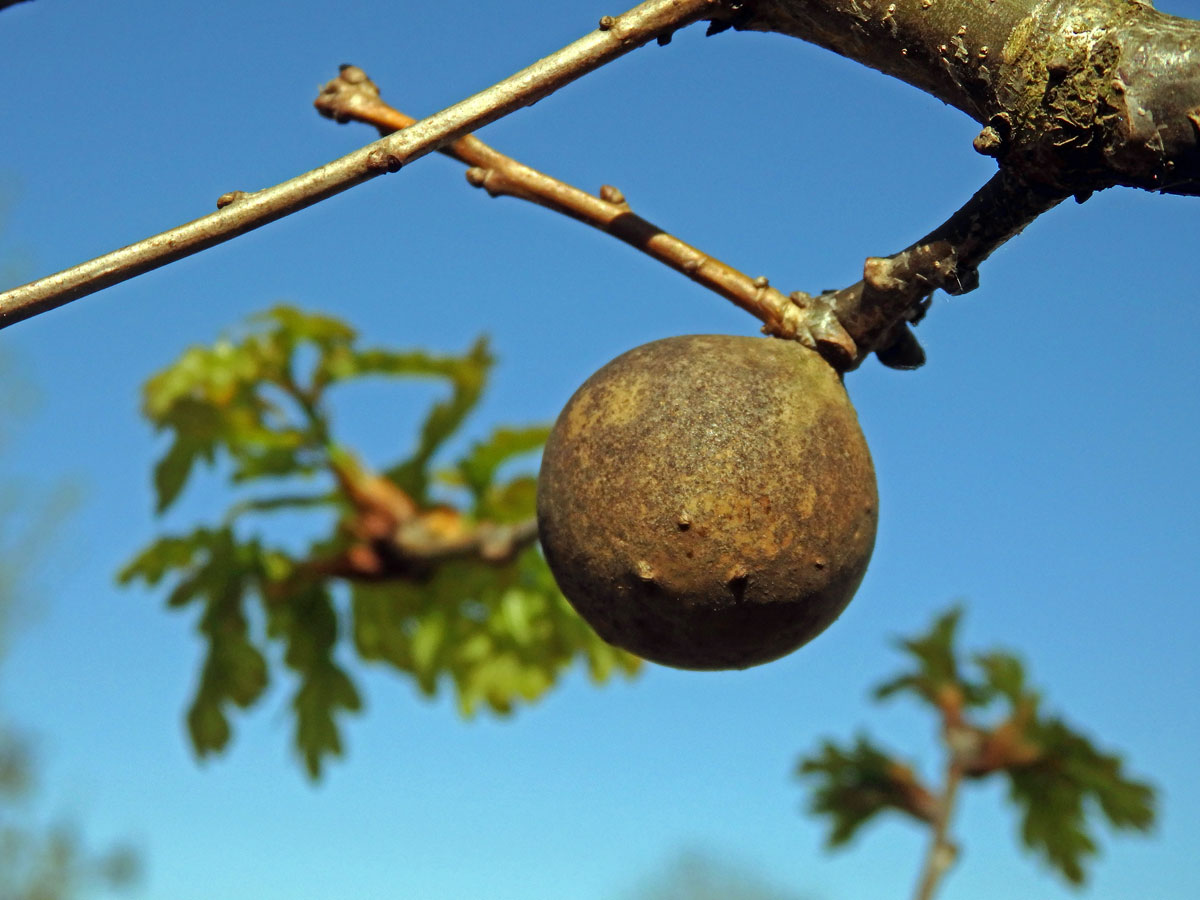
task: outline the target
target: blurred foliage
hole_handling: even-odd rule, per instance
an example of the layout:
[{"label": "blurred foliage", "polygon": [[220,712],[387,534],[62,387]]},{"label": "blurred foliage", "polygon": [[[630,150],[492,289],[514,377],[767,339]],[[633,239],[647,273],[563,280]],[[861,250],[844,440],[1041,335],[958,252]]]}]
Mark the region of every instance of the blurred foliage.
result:
[{"label": "blurred foliage", "polygon": [[27,745],[15,734],[0,725],[0,900],[68,900],[103,888],[114,889],[127,886],[135,880],[140,869],[137,855],[128,847],[119,847],[99,855],[89,852],[83,845],[76,828],[67,824],[45,826],[33,822],[27,806],[33,786],[32,763]]},{"label": "blurred foliage", "polygon": [[[1008,781],[1010,798],[1019,816],[1022,843],[1074,886],[1084,882],[1087,862],[1099,852],[1090,824],[1100,818],[1114,828],[1148,831],[1155,821],[1155,793],[1148,784],[1127,777],[1121,757],[1098,750],[1091,740],[1059,718],[1041,711],[1041,696],[1028,686],[1023,662],[1010,652],[994,651],[971,656],[971,668],[965,667],[954,644],[962,611],[954,608],[936,619],[928,633],[898,643],[909,658],[910,668],[878,686],[876,700],[908,693],[938,713],[946,756],[946,772],[965,779],[1003,778]],[[844,845],[881,812],[892,809],[932,827],[938,819],[942,796],[924,785],[909,767],[861,735],[853,745],[843,747],[826,740],[818,752],[799,761],[796,773],[813,784],[810,811],[829,820],[828,844],[833,847]]]},{"label": "blurred foliage", "polygon": [[682,854],[661,872],[648,879],[634,891],[624,895],[630,900],[802,900],[801,895],[769,884],[756,875],[706,854],[692,851]]},{"label": "blurred foliage", "polygon": [[[4,255],[0,260],[0,290],[5,290],[29,280],[33,267],[33,256],[27,247],[9,245],[4,249]],[[7,214],[20,193],[19,183],[8,173],[0,172],[0,238],[4,238],[7,224]],[[15,401],[27,404],[29,393],[26,384],[22,383],[16,390],[6,389],[0,393],[0,405]],[[12,373],[5,372],[6,378]],[[4,7],[0,0],[0,8]]]},{"label": "blurred foliage", "polygon": [[[82,844],[77,828],[69,824],[45,824],[37,820],[31,808],[35,793],[34,760],[28,741],[0,719],[0,900],[69,900],[97,889],[122,887],[135,879],[139,868],[137,856],[127,848],[117,848],[101,855],[90,854]],[[7,479],[0,483],[0,661],[10,639],[22,584],[39,552],[76,500],[76,491],[68,486],[42,493]],[[32,389],[9,359],[0,355],[0,447],[10,438],[17,413],[27,413],[32,406]]]},{"label": "blurred foliage", "polygon": [[842,846],[853,838],[861,826],[886,809],[897,809],[923,821],[928,821],[927,794],[920,794],[921,800],[914,800],[913,795],[916,786],[910,771],[897,763],[884,751],[863,736],[859,736],[853,746],[844,749],[831,741],[824,741],[820,752],[801,761],[797,772],[803,776],[814,776],[817,781],[810,807],[811,812],[829,818],[831,827],[827,843],[832,847]]},{"label": "blurred foliage", "polygon": [[[533,540],[536,478],[524,472],[505,477],[510,463],[541,448],[549,429],[501,427],[446,464],[442,453],[480,400],[494,361],[484,340],[461,355],[360,347],[354,329],[334,318],[280,306],[251,319],[247,326],[207,347],[194,347],[145,385],[143,412],[171,440],[153,472],[158,512],[165,512],[179,499],[199,463],[213,467],[246,496],[232,500],[223,522],[152,541],[120,573],[122,583],[168,584],[167,606],[195,609],[207,652],[187,720],[193,746],[201,756],[225,749],[231,737],[230,710],[250,707],[262,697],[277,662],[268,647],[280,647],[283,667],[294,673],[295,742],[311,777],[318,777],[325,758],[342,753],[341,716],[362,708],[361,695],[344,661],[352,650],[361,661],[384,663],[411,678],[428,697],[450,684],[464,716],[485,707],[503,715],[545,693],[568,667],[580,659],[596,682],[637,671],[639,660],[602,642],[574,613],[556,587]],[[336,439],[328,400],[330,389],[367,377],[435,380],[449,390],[427,413],[408,455],[376,471]],[[296,536],[294,517],[274,526],[275,543],[263,532],[262,515],[279,512],[306,514],[319,536],[301,553],[286,549],[283,538]]]}]

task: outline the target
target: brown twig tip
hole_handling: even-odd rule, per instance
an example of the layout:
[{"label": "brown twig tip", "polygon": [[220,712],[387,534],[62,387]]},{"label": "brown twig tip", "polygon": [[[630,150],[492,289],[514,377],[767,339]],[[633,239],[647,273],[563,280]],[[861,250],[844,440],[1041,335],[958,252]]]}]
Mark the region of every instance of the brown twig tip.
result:
[{"label": "brown twig tip", "polygon": [[339,70],[339,75],[322,86],[313,105],[321,115],[343,124],[352,120],[356,112],[379,100],[380,93],[378,88],[360,67],[349,64],[342,64]]},{"label": "brown twig tip", "polygon": [[377,89],[371,81],[363,69],[355,65],[343,63],[339,67],[339,77],[344,81],[351,85],[364,84],[370,86],[371,89],[378,93]]},{"label": "brown twig tip", "polygon": [[621,190],[614,186],[605,184],[601,186],[598,196],[606,202],[614,204],[628,207],[628,202],[625,196]]},{"label": "brown twig tip", "polygon": [[220,209],[244,199],[251,195],[247,192],[239,190],[225,192],[216,200],[216,207]]},{"label": "brown twig tip", "polygon": [[[467,165],[466,179],[471,186],[484,189],[493,197],[508,196],[532,202],[591,225],[639,249],[744,308],[763,321],[765,334],[796,341],[820,350],[839,366],[854,349],[854,342],[836,322],[821,324],[816,337],[807,320],[807,294],[801,303],[778,292],[765,277],[754,279],[672,236],[633,213],[624,192],[612,185],[602,185],[595,196],[521,164],[469,134],[441,150]],[[343,69],[343,77],[332,82],[324,94],[329,100],[328,108],[386,132],[407,127],[414,120],[379,98],[377,88],[358,70]],[[369,95],[355,94],[354,87],[360,84],[370,84]],[[352,106],[341,105],[347,97],[357,98]],[[381,157],[373,162],[382,166],[387,162]]]},{"label": "brown twig tip", "polygon": [[366,163],[368,169],[373,172],[382,172],[395,173],[402,169],[403,161],[401,157],[382,148],[378,148],[371,151],[367,158]]}]

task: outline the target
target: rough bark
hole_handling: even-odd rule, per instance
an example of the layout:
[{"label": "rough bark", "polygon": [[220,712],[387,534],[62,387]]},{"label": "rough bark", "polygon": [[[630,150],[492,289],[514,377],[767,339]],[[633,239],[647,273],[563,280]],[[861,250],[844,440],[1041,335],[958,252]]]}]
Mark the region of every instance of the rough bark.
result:
[{"label": "rough bark", "polygon": [[1123,185],[1177,194],[1200,195],[1200,22],[1166,15],[1137,0],[748,0],[734,27],[788,34],[818,44],[920,88],[967,113],[984,127],[974,145],[1026,182],[1078,196],[1108,186]]}]

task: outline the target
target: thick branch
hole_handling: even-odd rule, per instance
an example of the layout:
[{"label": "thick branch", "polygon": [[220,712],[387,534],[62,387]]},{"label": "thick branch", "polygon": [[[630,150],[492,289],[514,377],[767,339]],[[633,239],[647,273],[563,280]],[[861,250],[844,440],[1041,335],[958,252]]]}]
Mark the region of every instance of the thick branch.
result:
[{"label": "thick branch", "polygon": [[915,85],[967,113],[985,127],[975,147],[1016,171],[1024,180],[1075,194],[1120,185],[1191,195],[1200,193],[1200,23],[1159,13],[1148,4],[1126,0],[989,0],[980,3],[949,0],[748,0],[735,27],[784,33],[810,41]]},{"label": "thick branch", "polygon": [[858,364],[871,349],[878,353],[882,362],[896,368],[915,368],[925,359],[905,322],[920,320],[932,293],[939,288],[955,295],[971,291],[978,285],[978,265],[1000,246],[1067,195],[1026,183],[1003,168],[946,222],[901,252],[887,258],[867,258],[863,280],[850,287],[818,297],[834,313],[859,345],[859,357],[845,362],[846,368]]},{"label": "thick branch", "polygon": [[393,172],[463,135],[533,103],[582,76],[656,38],[664,40],[678,28],[703,18],[721,17],[726,11],[721,0],[648,0],[619,17],[605,17],[599,29],[503,81],[424,120],[350,154],[272,188],[241,195],[212,214],[59,273],[0,294],[0,328],[20,321],[225,241],[318,202],[386,172]]},{"label": "thick branch", "polygon": [[[764,322],[763,332],[799,341],[837,359],[855,358],[855,343],[824,306],[803,295],[785,296],[762,277],[754,278],[688,244],[632,212],[620,190],[605,185],[597,196],[569,185],[501,153],[470,134],[441,149],[443,153],[471,167],[466,176],[472,185],[486,189],[491,196],[508,196],[528,201],[582,222],[615,237],[731,301]],[[409,127],[415,120],[381,100],[377,86],[356,66],[343,66],[339,76],[325,85],[314,104],[321,113],[340,122],[353,120],[369,124],[385,133]]]}]

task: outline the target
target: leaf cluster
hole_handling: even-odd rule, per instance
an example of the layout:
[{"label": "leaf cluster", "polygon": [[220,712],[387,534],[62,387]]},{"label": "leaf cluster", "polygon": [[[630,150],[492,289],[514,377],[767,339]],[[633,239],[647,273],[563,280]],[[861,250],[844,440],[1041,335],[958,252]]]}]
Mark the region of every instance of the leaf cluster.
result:
[{"label": "leaf cluster", "polygon": [[[1056,716],[1042,712],[1040,695],[1028,686],[1024,663],[1011,652],[995,651],[973,655],[966,666],[955,645],[962,609],[955,608],[938,617],[926,633],[897,643],[908,658],[908,668],[880,684],[873,693],[877,701],[908,693],[937,714],[946,751],[946,772],[965,779],[1004,778],[1020,818],[1020,834],[1023,844],[1073,885],[1084,882],[1087,862],[1099,852],[1091,823],[1100,818],[1115,829],[1150,830],[1155,820],[1155,790],[1128,775],[1120,756],[1102,751],[1084,734]],[[829,820],[829,846],[843,846],[880,813],[891,809],[933,826],[945,798],[922,783],[910,767],[862,735],[851,746],[825,741],[818,752],[799,760],[797,774],[813,783],[810,811]]]},{"label": "leaf cluster", "polygon": [[[502,714],[541,696],[575,660],[582,660],[596,681],[637,670],[638,660],[605,644],[576,616],[557,589],[535,545],[514,541],[498,554],[473,536],[524,528],[535,516],[535,479],[527,473],[507,474],[513,461],[542,447],[547,427],[501,427],[446,466],[437,462],[479,401],[494,361],[483,339],[459,356],[360,347],[354,329],[334,318],[280,306],[253,319],[241,333],[192,350],[147,382],[143,414],[171,439],[153,474],[159,512],[165,512],[180,496],[199,463],[224,473],[232,489],[252,492],[231,503],[222,523],[156,539],[120,572],[120,581],[166,586],[168,608],[194,608],[207,650],[187,720],[193,747],[202,756],[225,749],[231,738],[230,711],[258,703],[279,663],[292,673],[295,744],[311,777],[319,777],[324,759],[343,753],[340,717],[362,708],[362,699],[345,657],[385,664],[409,677],[430,697],[449,684],[464,716],[485,707]],[[428,410],[410,453],[376,473],[336,439],[328,400],[331,387],[377,376],[438,381],[449,390]],[[317,535],[301,553],[266,534],[272,512],[315,516]],[[286,520],[271,533],[287,536]]]},{"label": "leaf cluster", "polygon": [[894,810],[924,821],[931,819],[932,796],[917,782],[910,769],[899,763],[865,736],[859,735],[852,745],[843,747],[830,740],[823,741],[818,752],[799,761],[796,774],[814,780],[810,811],[829,820],[830,830],[827,840],[829,847],[839,847],[849,843],[863,825],[885,810]]},{"label": "leaf cluster", "polygon": [[[66,900],[98,887],[121,888],[136,878],[138,867],[137,857],[128,847],[117,847],[100,854],[88,850],[75,827],[65,822],[46,824],[38,820],[31,807],[37,790],[34,755],[28,740],[0,717],[0,900]],[[62,486],[48,494],[25,493],[24,486],[0,481],[0,659],[4,654],[13,629],[12,615],[28,585],[24,583],[48,534],[73,504],[74,492]],[[0,445],[7,436],[4,427],[12,422],[3,415],[28,409],[27,386],[0,355]],[[25,514],[26,507],[33,507],[33,514]]]}]

